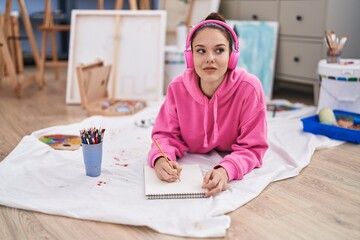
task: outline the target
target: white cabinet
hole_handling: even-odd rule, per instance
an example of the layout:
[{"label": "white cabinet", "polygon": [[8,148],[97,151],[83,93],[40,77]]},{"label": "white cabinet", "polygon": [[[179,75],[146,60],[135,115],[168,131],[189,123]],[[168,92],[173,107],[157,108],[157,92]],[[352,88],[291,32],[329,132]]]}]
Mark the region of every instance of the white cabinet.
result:
[{"label": "white cabinet", "polygon": [[320,38],[324,36],[324,21],[325,15],[326,1],[320,0],[315,1],[303,0],[296,1],[290,0],[284,0],[279,2],[279,13],[280,31],[280,35],[289,35],[301,37],[320,37]]},{"label": "white cabinet", "polygon": [[340,36],[348,34],[350,37],[344,48],[342,55],[343,58],[360,58],[360,27],[357,26],[360,22],[360,0],[249,0],[221,0],[220,12],[225,18],[233,20],[246,20],[279,21],[279,36],[276,66],[275,83],[286,82],[296,84],[309,84],[314,86],[314,97],[315,103],[317,103],[319,88],[319,81],[317,75],[317,67],[319,60],[325,58],[326,50],[323,40],[325,30],[333,30]]},{"label": "white cabinet", "polygon": [[[266,21],[276,21],[277,19],[277,3],[275,0],[271,0],[253,1],[247,0],[249,1],[238,1],[239,3],[239,8],[240,18],[246,20],[261,20],[259,19]],[[261,5],[261,8],[259,8],[259,5]]]}]

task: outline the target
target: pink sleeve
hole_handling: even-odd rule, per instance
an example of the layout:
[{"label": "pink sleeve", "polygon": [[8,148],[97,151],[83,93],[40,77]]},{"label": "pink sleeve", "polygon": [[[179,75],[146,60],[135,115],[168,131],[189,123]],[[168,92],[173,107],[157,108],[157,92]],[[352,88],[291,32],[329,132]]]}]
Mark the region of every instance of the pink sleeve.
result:
[{"label": "pink sleeve", "polygon": [[[176,112],[176,108],[173,97],[172,93],[169,89],[165,100],[157,116],[152,132],[152,139],[156,139],[164,152],[168,158],[172,161],[176,161],[177,158],[181,158],[188,149],[184,142],[180,138],[180,129]],[[152,143],[150,151],[148,155],[148,162],[151,167],[154,167],[154,163],[156,159],[162,155],[155,144]]]},{"label": "pink sleeve", "polygon": [[240,123],[239,130],[240,134],[237,138],[237,143],[232,145],[233,152],[225,156],[215,168],[222,167],[227,171],[229,177],[229,181],[242,179],[244,175],[253,170],[253,169],[262,165],[262,159],[265,153],[268,148],[267,137],[266,105],[264,101],[257,102],[255,98],[254,101],[249,101],[243,112],[245,113],[243,117],[244,123]]}]

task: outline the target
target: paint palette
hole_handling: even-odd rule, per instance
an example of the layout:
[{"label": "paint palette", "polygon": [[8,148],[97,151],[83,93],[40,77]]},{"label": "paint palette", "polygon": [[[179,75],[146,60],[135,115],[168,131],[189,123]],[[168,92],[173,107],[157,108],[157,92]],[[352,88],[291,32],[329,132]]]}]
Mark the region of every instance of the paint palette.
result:
[{"label": "paint palette", "polygon": [[54,135],[45,135],[40,137],[39,140],[44,143],[47,144],[53,148],[57,150],[75,150],[79,149],[81,144],[81,140],[80,136],[76,135],[56,134],[52,134]]}]

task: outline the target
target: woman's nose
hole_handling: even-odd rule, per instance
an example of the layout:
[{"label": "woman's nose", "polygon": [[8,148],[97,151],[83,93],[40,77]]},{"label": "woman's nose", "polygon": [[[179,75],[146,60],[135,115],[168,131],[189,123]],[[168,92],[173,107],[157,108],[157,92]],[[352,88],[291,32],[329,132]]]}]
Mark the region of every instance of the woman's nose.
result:
[{"label": "woman's nose", "polygon": [[208,54],[206,61],[206,63],[214,63],[215,61],[214,56],[212,54]]}]

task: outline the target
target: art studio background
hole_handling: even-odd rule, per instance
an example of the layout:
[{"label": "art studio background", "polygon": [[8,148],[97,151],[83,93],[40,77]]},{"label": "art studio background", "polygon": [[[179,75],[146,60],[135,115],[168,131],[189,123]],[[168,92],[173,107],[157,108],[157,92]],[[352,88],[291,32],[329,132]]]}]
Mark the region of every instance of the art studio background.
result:
[{"label": "art studio background", "polygon": [[[347,0],[343,5],[334,0],[322,1],[282,1],[278,0],[264,1],[225,0],[171,1],[119,1],[115,0],[107,1],[34,1],[26,5],[28,17],[36,43],[32,43],[23,20],[21,8],[17,1],[12,1],[11,14],[18,17],[18,27],[20,40],[9,42],[9,47],[14,46],[10,52],[16,56],[16,47],[19,48],[17,56],[23,58],[13,62],[30,67],[34,65],[39,69],[41,76],[46,67],[42,63],[53,58],[54,54],[59,61],[72,61],[69,51],[71,43],[70,35],[71,15],[71,10],[110,10],[115,9],[166,10],[165,22],[166,32],[165,38],[164,75],[164,84],[163,88],[165,93],[168,82],[185,68],[182,55],[187,32],[186,27],[197,23],[211,11],[217,11],[221,13],[228,19],[230,24],[236,24],[230,21],[238,21],[240,32],[240,41],[241,53],[238,65],[245,68],[259,77],[263,84],[264,90],[269,101],[277,90],[286,89],[295,90],[301,92],[313,93],[313,103],[317,105],[319,97],[319,83],[318,64],[320,60],[326,58],[327,49],[324,40],[324,31],[334,31],[339,37],[348,36],[346,45],[341,52],[341,57],[345,59],[357,59],[360,55],[360,48],[356,40],[360,38],[359,29],[353,24],[359,20],[355,11],[358,7],[359,2],[352,0]],[[45,27],[49,25],[62,25],[65,29],[55,28],[54,34],[55,42],[50,42],[50,28]],[[17,34],[9,28],[7,35],[12,36]],[[4,3],[0,9],[4,13],[6,9]],[[51,16],[47,17],[46,12],[51,12]],[[40,84],[43,79],[40,75]],[[48,10],[45,4],[49,4]],[[54,51],[52,45],[56,45]]]},{"label": "art studio background", "polygon": [[[0,239],[36,238],[40,235],[52,238],[117,238],[150,239],[189,239],[197,237],[212,237],[216,239],[283,239],[293,235],[295,239],[360,239],[357,211],[360,201],[358,168],[360,168],[359,131],[321,124],[319,116],[320,110],[335,110],[336,118],[343,111],[350,112],[346,119],[355,125],[360,113],[360,29],[357,25],[360,21],[360,0],[124,0],[7,0],[0,3],[0,132],[0,183],[0,224],[4,227],[0,234]],[[197,205],[182,204],[174,213],[186,215],[186,220],[166,218],[151,211],[164,208],[164,203],[158,204],[153,208],[141,199],[131,199],[134,193],[141,193],[139,174],[132,175],[131,169],[138,171],[151,142],[148,136],[169,82],[186,68],[183,55],[188,28],[197,23],[213,11],[220,12],[239,35],[240,57],[238,64],[259,77],[267,99],[270,149],[265,166],[238,184],[230,185],[233,190],[209,203]],[[81,154],[50,149],[38,140],[41,135],[60,133],[75,134],[74,129],[95,124],[106,126],[105,154],[111,156],[111,162],[105,162],[105,169],[100,178],[93,182],[76,172],[82,170],[82,164],[75,164],[78,168],[67,168]],[[87,193],[93,197],[84,206],[81,193]],[[119,186],[126,188],[129,183],[134,191],[117,191]],[[100,202],[99,212],[87,211]],[[125,109],[118,100],[115,105],[114,99],[122,99],[127,105]],[[346,39],[339,52],[334,51],[341,43],[342,39]],[[28,188],[26,183],[37,184],[41,187]],[[66,159],[66,164],[53,160],[57,158]],[[105,194],[98,197],[99,185]],[[67,198],[75,193],[79,194],[71,201]],[[55,190],[50,187],[55,183],[60,184]],[[56,194],[46,196],[49,189]],[[48,171],[46,164],[55,167]],[[257,187],[250,190],[247,184]],[[123,206],[133,214],[128,215]],[[86,183],[74,185],[74,181]],[[204,209],[212,209],[208,215]],[[216,159],[211,153],[209,158]]]}]

